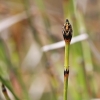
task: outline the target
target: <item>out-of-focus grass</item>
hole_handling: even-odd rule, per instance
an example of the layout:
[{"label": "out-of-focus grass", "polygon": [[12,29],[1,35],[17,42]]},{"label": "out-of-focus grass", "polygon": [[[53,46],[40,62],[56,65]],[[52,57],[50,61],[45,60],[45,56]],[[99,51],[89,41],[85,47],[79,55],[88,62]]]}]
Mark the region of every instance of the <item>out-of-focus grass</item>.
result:
[{"label": "out-of-focus grass", "polygon": [[[76,8],[74,0],[54,0],[56,1],[50,0],[16,0],[6,1],[8,0],[4,1],[0,1],[0,7],[3,9],[0,9],[0,18],[1,20],[20,13],[24,11],[26,12],[27,18],[22,19],[22,20],[6,29],[0,33],[0,39],[1,37],[0,44],[0,82],[4,84],[10,91],[15,100],[51,100],[62,100],[63,98],[63,74],[64,52],[64,48],[59,49],[50,51],[44,53],[41,49],[44,45],[57,42],[63,39],[62,36],[62,28],[64,20],[67,18],[69,19],[73,26],[73,36],[77,36],[78,35],[82,32],[86,32],[87,28],[84,23],[84,17],[82,12],[80,12],[79,8]],[[99,90],[99,82],[98,77],[94,78],[100,74],[95,69],[95,73],[97,72],[97,73],[94,77],[94,72],[94,68],[92,60],[91,51],[87,40],[72,45],[70,50],[70,71],[68,88],[68,100],[90,100],[91,98],[95,98],[100,97],[98,92]],[[82,27],[85,30],[81,31]],[[97,87],[96,84],[97,80],[98,82]],[[99,67],[95,67],[97,68],[99,69]]]}]

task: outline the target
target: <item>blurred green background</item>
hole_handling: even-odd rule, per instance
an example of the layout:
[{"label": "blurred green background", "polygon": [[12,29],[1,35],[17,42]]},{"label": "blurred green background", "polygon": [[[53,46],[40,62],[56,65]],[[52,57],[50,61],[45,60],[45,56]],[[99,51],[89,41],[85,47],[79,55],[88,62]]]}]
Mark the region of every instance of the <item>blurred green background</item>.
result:
[{"label": "blurred green background", "polygon": [[[84,34],[88,37],[83,40],[84,37],[78,38],[81,41],[71,44],[70,51],[70,70],[68,88],[68,100],[99,100],[100,96],[100,0],[0,0],[0,100],[6,100],[3,93],[2,94],[2,89],[1,84],[4,84],[6,86],[9,97],[13,100],[63,100],[63,80],[64,58],[64,46],[55,49],[49,50],[50,49],[48,46],[48,52],[43,49],[44,46],[56,43],[63,40],[62,32],[62,28],[65,22],[65,19],[68,18],[73,28],[73,38]],[[74,40],[77,41],[77,39]],[[55,46],[56,47],[57,43]]]}]

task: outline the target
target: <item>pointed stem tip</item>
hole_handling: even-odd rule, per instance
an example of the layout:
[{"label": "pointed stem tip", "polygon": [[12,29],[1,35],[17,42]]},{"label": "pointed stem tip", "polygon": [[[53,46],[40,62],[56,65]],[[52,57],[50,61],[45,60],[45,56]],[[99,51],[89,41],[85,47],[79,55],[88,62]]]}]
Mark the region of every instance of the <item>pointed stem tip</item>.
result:
[{"label": "pointed stem tip", "polygon": [[72,32],[73,32],[71,24],[70,24],[68,19],[66,19],[66,21],[64,25],[62,33],[63,33],[63,37],[65,41],[66,42],[70,42],[72,37]]}]

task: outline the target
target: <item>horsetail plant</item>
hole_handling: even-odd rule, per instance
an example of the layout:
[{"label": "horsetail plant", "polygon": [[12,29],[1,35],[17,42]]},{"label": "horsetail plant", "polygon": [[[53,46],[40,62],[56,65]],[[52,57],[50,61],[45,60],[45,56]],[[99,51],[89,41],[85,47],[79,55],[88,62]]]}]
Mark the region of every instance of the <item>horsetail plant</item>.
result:
[{"label": "horsetail plant", "polygon": [[63,32],[62,31],[63,35],[63,36],[65,43],[65,52],[64,65],[64,96],[63,100],[67,100],[67,93],[68,83],[69,69],[69,49],[72,36],[72,27],[67,18],[66,21],[64,25]]}]

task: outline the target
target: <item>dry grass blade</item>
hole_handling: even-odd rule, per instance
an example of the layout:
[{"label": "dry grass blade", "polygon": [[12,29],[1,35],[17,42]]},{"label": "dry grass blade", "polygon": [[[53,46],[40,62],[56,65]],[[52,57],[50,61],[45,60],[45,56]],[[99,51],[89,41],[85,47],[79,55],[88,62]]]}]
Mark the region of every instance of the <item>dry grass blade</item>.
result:
[{"label": "dry grass blade", "polygon": [[[61,41],[56,43],[48,45],[42,47],[42,51],[46,52],[50,50],[58,49],[64,47],[65,44],[64,41]],[[72,44],[82,41],[87,40],[88,39],[88,35],[85,33],[82,34],[77,36],[76,36],[72,38],[71,43]]]}]

